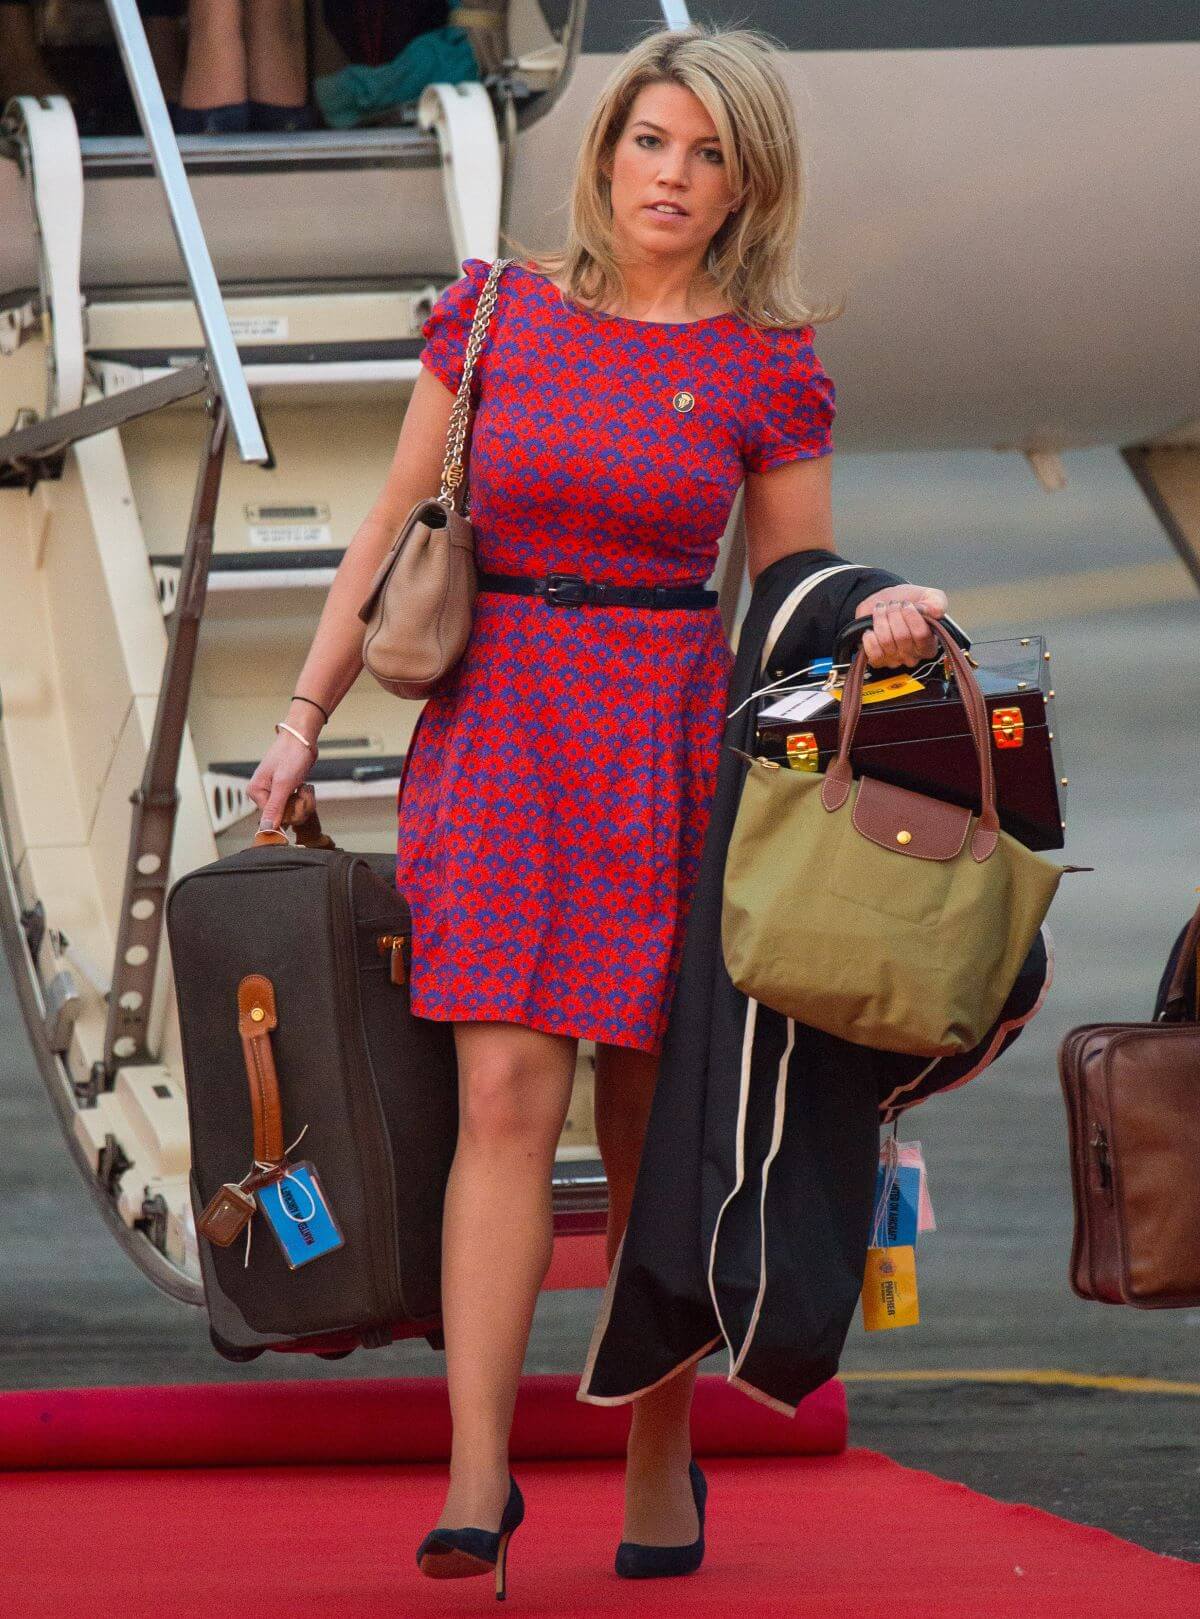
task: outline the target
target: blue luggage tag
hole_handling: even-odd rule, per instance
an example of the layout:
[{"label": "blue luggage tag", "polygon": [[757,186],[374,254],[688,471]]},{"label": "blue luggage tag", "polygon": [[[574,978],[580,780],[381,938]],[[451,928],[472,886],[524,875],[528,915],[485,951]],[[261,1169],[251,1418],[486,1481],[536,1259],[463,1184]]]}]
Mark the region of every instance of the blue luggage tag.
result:
[{"label": "blue luggage tag", "polygon": [[329,1208],[312,1163],[305,1161],[292,1164],[284,1176],[258,1189],[256,1194],[259,1204],[279,1243],[289,1267],[294,1269],[343,1245],[344,1238]]},{"label": "blue luggage tag", "polygon": [[[878,1247],[900,1247],[915,1246],[917,1240],[920,1185],[920,1169],[914,1165],[898,1164],[890,1169],[884,1161],[878,1167],[875,1191],[875,1215],[872,1229],[878,1232]],[[880,1207],[886,1186],[886,1208]]]}]

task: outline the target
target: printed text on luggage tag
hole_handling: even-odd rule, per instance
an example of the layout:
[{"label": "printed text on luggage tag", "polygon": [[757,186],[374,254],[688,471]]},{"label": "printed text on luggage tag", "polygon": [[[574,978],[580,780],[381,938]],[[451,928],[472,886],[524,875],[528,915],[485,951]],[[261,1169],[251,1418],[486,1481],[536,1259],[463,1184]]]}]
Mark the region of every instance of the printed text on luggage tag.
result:
[{"label": "printed text on luggage tag", "polygon": [[872,1247],[868,1249],[862,1296],[863,1326],[868,1331],[918,1324],[919,1318],[915,1262],[915,1250],[911,1245],[891,1248]]},{"label": "printed text on luggage tag", "polygon": [[257,1193],[259,1204],[278,1241],[289,1267],[294,1269],[341,1246],[344,1238],[334,1219],[311,1162],[305,1161],[290,1166],[285,1175],[263,1187]]},{"label": "printed text on luggage tag", "polygon": [[875,1197],[876,1216],[873,1228],[881,1245],[890,1247],[915,1245],[917,1240],[920,1181],[920,1170],[915,1166],[900,1164],[890,1176],[886,1164],[880,1162],[877,1174]]},{"label": "printed text on luggage tag", "polygon": [[915,1251],[922,1175],[921,1166],[902,1162],[902,1150],[894,1131],[881,1144],[871,1230],[861,1297],[864,1329],[870,1331],[918,1323]]}]

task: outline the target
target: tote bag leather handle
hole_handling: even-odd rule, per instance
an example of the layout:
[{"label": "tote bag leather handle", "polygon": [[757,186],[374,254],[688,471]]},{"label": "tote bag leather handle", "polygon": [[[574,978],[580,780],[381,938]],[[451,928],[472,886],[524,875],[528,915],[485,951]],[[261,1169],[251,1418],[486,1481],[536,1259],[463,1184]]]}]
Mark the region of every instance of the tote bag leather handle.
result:
[{"label": "tote bag leather handle", "polygon": [[[981,816],[970,843],[974,859],[986,860],[996,847],[999,835],[999,821],[996,803],[994,771],[989,741],[986,705],[981,690],[963,654],[951,634],[935,619],[923,614],[932,632],[941,644],[961,695],[980,767],[981,787]],[[860,645],[846,680],[839,714],[837,755],[828,767],[821,794],[823,806],[832,812],[845,804],[853,782],[850,751],[861,712],[866,663],[865,649]]]}]

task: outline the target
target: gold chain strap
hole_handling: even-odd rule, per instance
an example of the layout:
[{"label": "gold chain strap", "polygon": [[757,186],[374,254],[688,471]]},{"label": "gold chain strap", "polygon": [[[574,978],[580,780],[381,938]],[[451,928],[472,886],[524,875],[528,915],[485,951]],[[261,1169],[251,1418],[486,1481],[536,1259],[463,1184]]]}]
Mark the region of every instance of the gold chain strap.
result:
[{"label": "gold chain strap", "polygon": [[494,308],[500,275],[512,259],[496,258],[480,294],[465,350],[462,373],[448,428],[446,453],[438,502],[453,511],[457,490],[464,477],[463,456],[467,421],[470,407],[470,384],[475,363]]}]

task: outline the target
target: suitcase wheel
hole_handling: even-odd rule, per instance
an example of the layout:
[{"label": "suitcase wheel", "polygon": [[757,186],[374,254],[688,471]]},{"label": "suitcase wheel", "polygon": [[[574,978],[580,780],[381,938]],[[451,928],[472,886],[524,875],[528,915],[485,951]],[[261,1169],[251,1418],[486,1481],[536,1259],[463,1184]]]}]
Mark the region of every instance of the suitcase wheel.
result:
[{"label": "suitcase wheel", "polygon": [[264,1352],[263,1348],[237,1346],[229,1343],[218,1335],[210,1325],[209,1332],[210,1340],[214,1348],[222,1357],[235,1362],[249,1362],[261,1356]]}]

